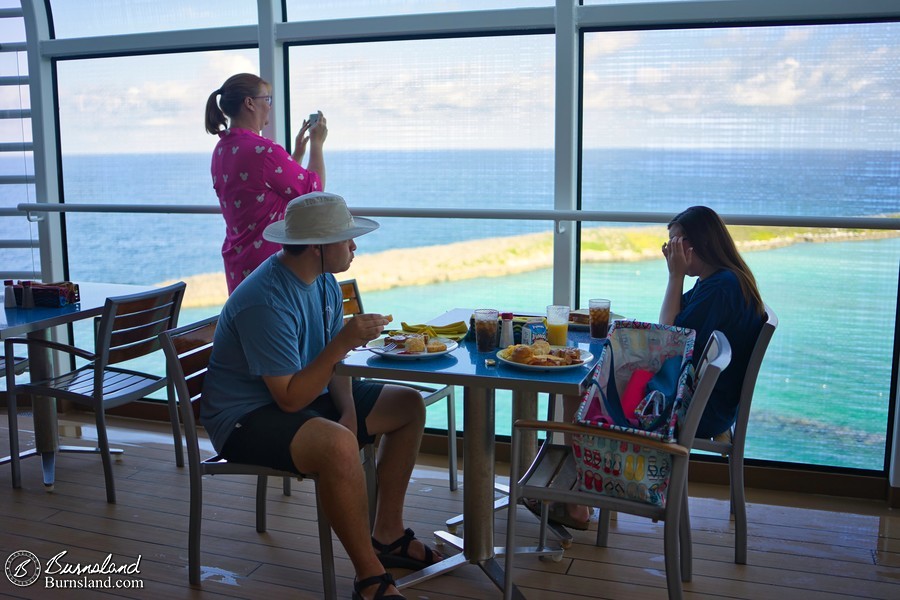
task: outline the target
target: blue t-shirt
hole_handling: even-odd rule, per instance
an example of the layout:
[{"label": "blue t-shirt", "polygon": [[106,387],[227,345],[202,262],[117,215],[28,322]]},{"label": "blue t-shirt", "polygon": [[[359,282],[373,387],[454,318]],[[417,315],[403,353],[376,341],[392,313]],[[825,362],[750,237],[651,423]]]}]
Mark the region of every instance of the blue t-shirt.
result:
[{"label": "blue t-shirt", "polygon": [[729,429],[735,420],[745,373],[752,351],[762,327],[762,316],[744,299],[737,276],[730,270],[723,269],[702,280],[698,280],[692,289],[683,295],[679,314],[675,317],[674,325],[696,329],[696,342],[694,354],[694,365],[698,363],[707,342],[713,330],[724,332],[733,350],[731,363],[721,374],[713,390],[697,430],[697,437],[712,437]]},{"label": "blue t-shirt", "polygon": [[[339,286],[331,273],[320,276],[311,284],[304,283],[279,261],[277,255],[269,258],[251,273],[227,300],[222,310],[216,331],[208,371],[205,378],[199,418],[209,433],[213,445],[219,453],[240,418],[256,409],[275,401],[261,377],[291,375],[299,371],[320,354],[325,345],[324,322],[330,322],[329,340],[342,328],[342,297]],[[322,282],[325,281],[327,318],[323,320]]]}]

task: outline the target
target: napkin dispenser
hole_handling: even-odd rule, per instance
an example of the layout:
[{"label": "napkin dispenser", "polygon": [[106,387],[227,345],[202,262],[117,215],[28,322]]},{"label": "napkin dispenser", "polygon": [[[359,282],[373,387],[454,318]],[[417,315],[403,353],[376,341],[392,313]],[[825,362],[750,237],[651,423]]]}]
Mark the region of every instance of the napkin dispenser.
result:
[{"label": "napkin dispenser", "polygon": [[[78,284],[70,282],[40,283],[35,282],[30,282],[32,291],[34,306],[56,308],[80,302],[80,294]],[[23,281],[11,286],[16,300],[16,307],[22,307],[24,296]]]}]

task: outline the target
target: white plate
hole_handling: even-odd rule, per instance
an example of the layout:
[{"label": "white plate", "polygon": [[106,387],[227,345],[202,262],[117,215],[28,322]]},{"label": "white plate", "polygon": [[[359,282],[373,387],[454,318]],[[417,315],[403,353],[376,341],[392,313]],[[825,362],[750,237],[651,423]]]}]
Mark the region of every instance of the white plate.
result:
[{"label": "white plate", "polygon": [[447,346],[446,350],[438,352],[432,352],[406,353],[403,347],[400,346],[390,351],[386,351],[383,349],[385,338],[379,338],[368,343],[366,347],[374,353],[387,358],[405,360],[411,360],[432,358],[450,353],[458,347],[458,342],[444,338],[434,338]]},{"label": "white plate", "polygon": [[[543,371],[555,371],[579,368],[583,366],[594,358],[593,354],[585,350],[580,350],[580,357],[583,362],[579,364],[575,364],[559,366],[553,366],[531,365],[515,362],[502,357],[498,351],[497,359],[504,363],[524,370]],[[551,348],[559,348],[562,346],[551,346]]]}]

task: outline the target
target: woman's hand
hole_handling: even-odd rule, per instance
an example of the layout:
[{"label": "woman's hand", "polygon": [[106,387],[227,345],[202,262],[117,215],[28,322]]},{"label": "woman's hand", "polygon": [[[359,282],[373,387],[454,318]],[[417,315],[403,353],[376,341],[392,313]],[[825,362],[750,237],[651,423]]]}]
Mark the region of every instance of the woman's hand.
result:
[{"label": "woman's hand", "polygon": [[670,275],[683,278],[686,274],[689,260],[693,251],[691,247],[688,247],[688,243],[686,239],[682,237],[671,237],[668,242],[662,245],[662,252],[667,261],[667,265]]},{"label": "woman's hand", "polygon": [[[319,119],[309,130],[311,140],[314,147],[320,147],[323,145],[328,133],[327,125],[327,121],[322,112],[323,111],[318,111]],[[304,124],[308,123],[305,119]]]},{"label": "woman's hand", "polygon": [[307,145],[310,138],[307,134],[311,126],[308,120],[304,119],[301,127],[296,137],[295,136],[294,150],[291,157],[299,164],[302,164],[302,161],[306,152]]}]

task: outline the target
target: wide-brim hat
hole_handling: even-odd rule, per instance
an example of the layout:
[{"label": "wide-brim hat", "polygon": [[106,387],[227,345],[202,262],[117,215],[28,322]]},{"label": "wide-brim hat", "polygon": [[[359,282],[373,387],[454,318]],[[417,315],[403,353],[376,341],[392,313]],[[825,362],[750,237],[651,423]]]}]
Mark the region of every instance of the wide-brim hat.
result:
[{"label": "wide-brim hat", "polygon": [[268,241],[281,244],[296,245],[311,245],[335,243],[355,238],[375,230],[380,224],[370,219],[352,216],[343,198],[335,194],[323,192],[314,192],[297,197],[290,201],[287,206],[284,220],[268,224],[263,233],[263,238]]}]

